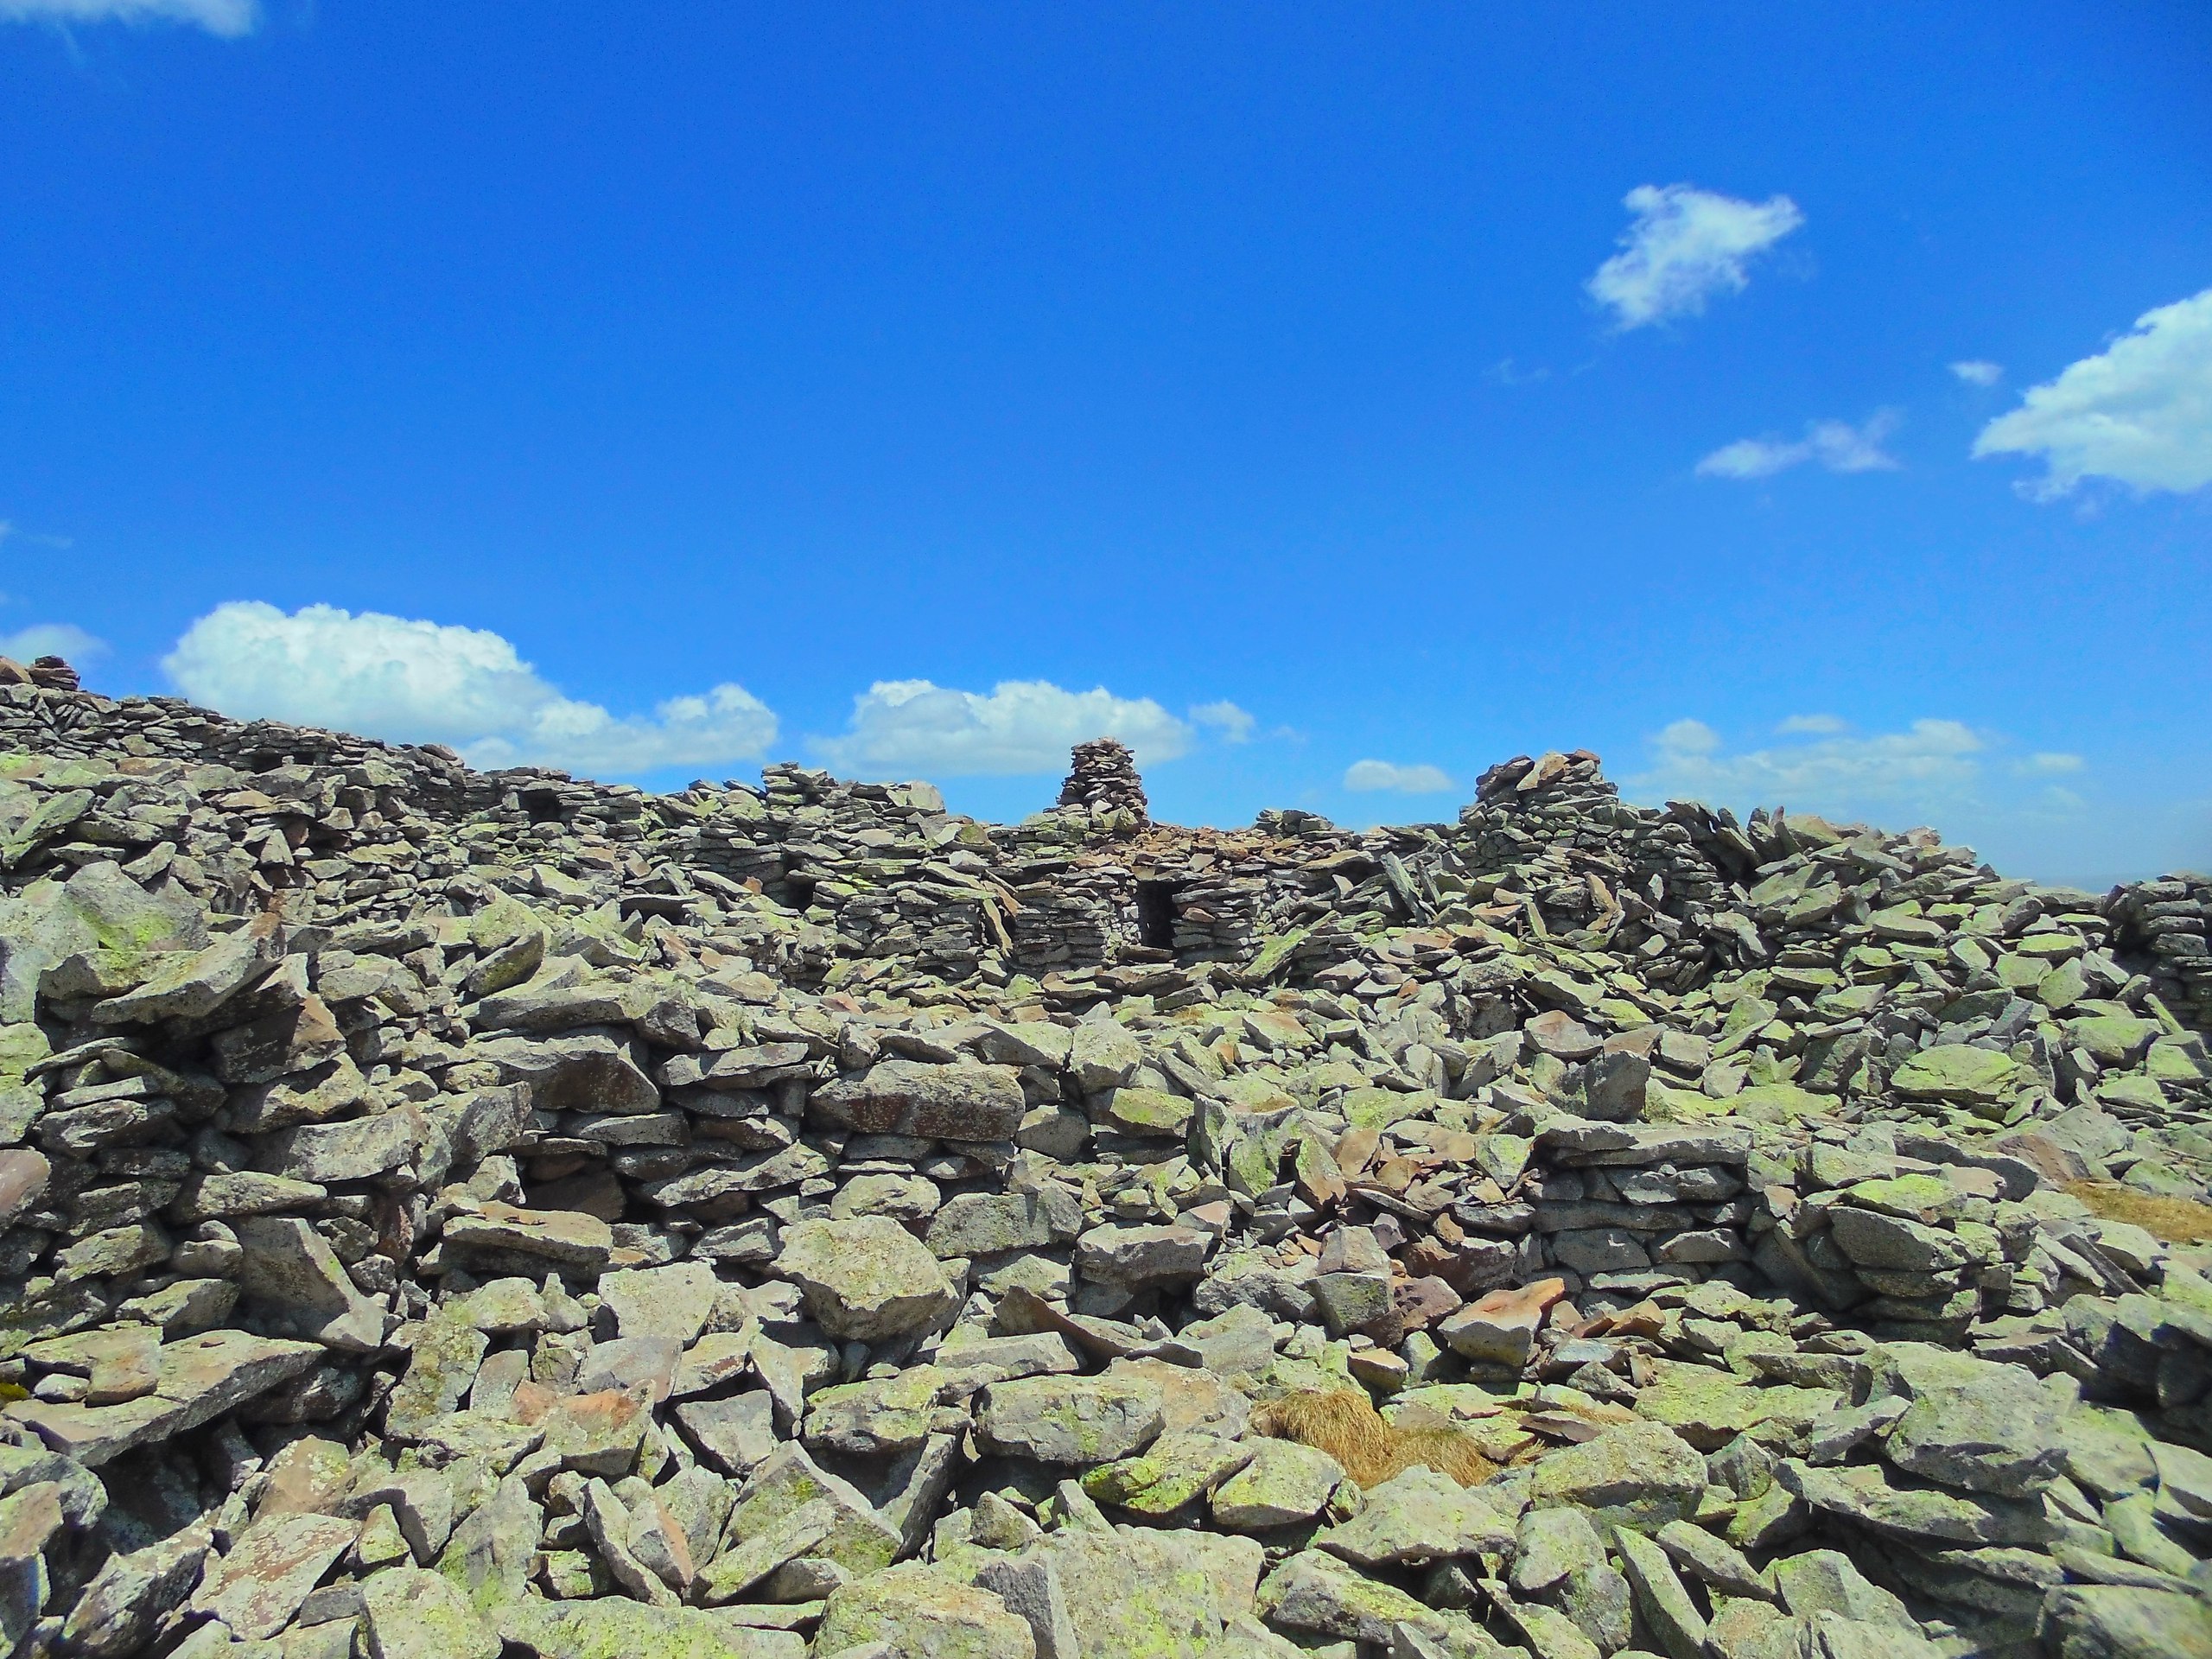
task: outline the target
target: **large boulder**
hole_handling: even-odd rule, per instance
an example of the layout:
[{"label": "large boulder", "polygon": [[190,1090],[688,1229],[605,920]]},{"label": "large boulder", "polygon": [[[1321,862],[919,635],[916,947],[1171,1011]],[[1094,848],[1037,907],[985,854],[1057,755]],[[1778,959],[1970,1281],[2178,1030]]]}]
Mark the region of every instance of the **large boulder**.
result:
[{"label": "large boulder", "polygon": [[1010,1611],[998,1595],[959,1580],[935,1566],[908,1563],[838,1587],[828,1598],[817,1637],[817,1650],[828,1655],[881,1643],[893,1659],[1035,1659],[1036,1644],[1028,1622]]},{"label": "large boulder", "polygon": [[1223,1537],[1200,1531],[1078,1526],[1062,1529],[1039,1542],[1035,1551],[1056,1578],[1081,1659],[1198,1659],[1233,1622],[1253,1612],[1263,1561],[1263,1549],[1255,1540]]},{"label": "large boulder", "polygon": [[874,1343],[927,1328],[952,1309],[957,1294],[934,1254],[897,1222],[883,1216],[844,1220],[804,1221],[783,1231],[776,1270],[802,1289],[810,1314],[832,1336]]},{"label": "large boulder", "polygon": [[1899,1397],[1910,1402],[1887,1436],[1883,1454],[1898,1469],[1946,1484],[2011,1497],[2023,1497],[2043,1491],[2067,1468],[2064,1403],[2044,1382],[2021,1366],[1996,1363],[1920,1343],[1895,1343],[1875,1355],[1872,1398]]},{"label": "large boulder", "polygon": [[1051,1464],[1084,1466],[1109,1462],[1142,1450],[1162,1433],[1163,1421],[1160,1389],[1147,1380],[1128,1376],[1046,1376],[995,1383],[984,1391],[976,1429],[984,1446],[991,1451]]},{"label": "large boulder", "polygon": [[1314,1546],[1364,1568],[1387,1567],[1482,1554],[1510,1554],[1516,1540],[1515,1519],[1447,1476],[1418,1465],[1367,1491],[1365,1505],[1357,1516],[1315,1536]]},{"label": "large boulder", "polygon": [[1537,1464],[1530,1489],[1532,1503],[1538,1508],[1569,1504],[1585,1509],[1601,1529],[1624,1525],[1650,1533],[1671,1520],[1688,1518],[1702,1496],[1707,1478],[1704,1458],[1674,1430],[1658,1423],[1636,1422],[1610,1427],[1590,1440],[1549,1453]]},{"label": "large boulder", "polygon": [[949,1065],[935,1065],[894,1058],[879,1061],[858,1077],[843,1079],[816,1090],[809,1100],[809,1115],[829,1123],[868,1134],[891,1134],[965,1141],[1010,1140],[1022,1121],[1026,1101],[1014,1068],[963,1060]]}]

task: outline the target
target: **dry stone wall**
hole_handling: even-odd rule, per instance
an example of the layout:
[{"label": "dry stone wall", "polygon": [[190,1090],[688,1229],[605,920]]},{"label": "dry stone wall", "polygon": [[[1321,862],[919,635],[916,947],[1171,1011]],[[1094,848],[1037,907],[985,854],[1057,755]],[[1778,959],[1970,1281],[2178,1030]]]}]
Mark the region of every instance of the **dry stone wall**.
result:
[{"label": "dry stone wall", "polygon": [[1799,817],[1627,806],[1582,752],[1494,767],[1456,823],[1353,832],[1287,810],[1236,831],[1155,825],[1125,751],[1085,745],[1059,807],[1010,827],[952,816],[928,785],[854,785],[793,766],[664,796],[79,689],[65,664],[0,665],[0,1645],[12,1654],[253,1659],[480,1655],[1363,1659],[2183,1655],[2212,1650],[2212,1090],[2202,943],[2212,883],[2183,874],[2096,895],[2005,880],[1960,848]]}]

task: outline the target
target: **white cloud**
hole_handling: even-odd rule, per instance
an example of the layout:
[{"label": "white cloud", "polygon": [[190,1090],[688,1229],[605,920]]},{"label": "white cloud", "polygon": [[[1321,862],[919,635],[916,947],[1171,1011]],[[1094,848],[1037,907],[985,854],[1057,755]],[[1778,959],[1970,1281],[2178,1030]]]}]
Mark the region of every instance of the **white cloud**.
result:
[{"label": "white cloud", "polygon": [[1811,714],[1789,716],[1777,725],[1775,730],[1781,734],[1823,734],[1839,733],[1846,729],[1847,723],[1836,715],[1823,714]]},{"label": "white cloud", "polygon": [[940,687],[927,680],[877,682],[856,699],[847,733],[815,745],[832,767],[865,779],[1056,773],[1065,770],[1074,743],[1113,735],[1130,746],[1141,764],[1170,760],[1185,753],[1195,736],[1192,728],[1151,699],[1122,699],[1101,688],[1077,693],[1046,682],[1002,681],[988,695]]},{"label": "white cloud", "polygon": [[1652,739],[1649,769],[1623,785],[1627,798],[1653,806],[1671,799],[1696,799],[1744,813],[1761,806],[1897,830],[1916,824],[1934,825],[1949,842],[1971,846],[2005,874],[2095,888],[2172,869],[2201,866],[2212,828],[2212,798],[2184,761],[2154,772],[2138,766],[2095,766],[2081,755],[2058,751],[2015,752],[2001,736],[1948,719],[1923,719],[1891,732],[1821,734],[1738,752],[1702,721],[1678,720]]},{"label": "white cloud", "polygon": [[1979,779],[1985,740],[1961,721],[1923,718],[1902,732],[1855,737],[1823,727],[1813,741],[1731,754],[1713,728],[1696,720],[1679,720],[1663,729],[1654,742],[1655,766],[1631,785],[1647,795],[1697,799],[1736,807],[1783,804],[1802,810],[1851,816],[1897,806],[1919,810],[1967,797]]},{"label": "white cloud", "polygon": [[2190,492],[2212,482],[2212,288],[2190,298],[2148,311],[2105,351],[2071,364],[2055,379],[2027,390],[2018,408],[1988,423],[1974,442],[1974,458],[2011,453],[2041,456],[2048,474],[2025,491],[2040,500],[2064,496],[2087,477],[2109,478],[2139,491]]},{"label": "white cloud", "polygon": [[1979,359],[1954,361],[1948,365],[1951,372],[1962,382],[1981,387],[1993,386],[2003,377],[2003,366],[1993,361]]},{"label": "white cloud", "polygon": [[1442,793],[1454,788],[1452,779],[1443,770],[1432,765],[1402,766],[1376,760],[1363,760],[1348,767],[1341,784],[1347,791],[1364,792],[1389,791],[1411,794]]},{"label": "white cloud", "polygon": [[20,631],[0,636],[0,656],[27,664],[41,656],[58,656],[79,667],[106,656],[109,648],[105,642],[73,624],[35,624]]},{"label": "white cloud", "polygon": [[1896,410],[1880,410],[1859,428],[1834,419],[1810,423],[1804,440],[1794,443],[1770,438],[1741,439],[1705,455],[1694,468],[1699,476],[1744,480],[1764,479],[1812,461],[1832,473],[1846,474],[1896,469],[1900,463],[1880,447],[1899,422]]},{"label": "white cloud", "polygon": [[117,21],[137,23],[158,21],[194,25],[220,37],[233,38],[251,33],[259,22],[257,0],[0,0],[0,21],[47,21],[61,23]]},{"label": "white cloud", "polygon": [[1189,719],[1198,726],[1217,731],[1228,744],[1242,744],[1249,741],[1256,725],[1255,717],[1230,700],[1221,700],[1192,708],[1188,712]]},{"label": "white cloud", "polygon": [[565,698],[496,632],[315,604],[289,615],[264,602],[230,602],[195,621],[162,664],[185,695],[235,717],[274,719],[357,732],[396,741],[447,743],[481,766],[546,764],[589,775],[622,775],[673,766],[707,766],[761,756],[777,735],[774,714],[734,683],[659,703],[651,717],[617,718],[598,705]]},{"label": "white cloud", "polygon": [[1745,288],[1747,262],[1805,223],[1802,213],[1786,194],[1755,203],[1681,184],[1638,187],[1624,199],[1636,219],[1619,239],[1624,251],[1605,261],[1586,284],[1589,295],[1614,311],[1618,328],[1629,330],[1677,315],[1701,314],[1709,296]]}]

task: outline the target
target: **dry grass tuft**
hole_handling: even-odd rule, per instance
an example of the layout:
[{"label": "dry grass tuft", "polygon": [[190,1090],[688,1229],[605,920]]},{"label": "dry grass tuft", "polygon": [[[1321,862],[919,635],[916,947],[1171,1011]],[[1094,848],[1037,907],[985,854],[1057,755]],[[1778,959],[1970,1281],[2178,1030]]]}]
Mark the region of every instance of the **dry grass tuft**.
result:
[{"label": "dry grass tuft", "polygon": [[1440,1416],[1424,1414],[1420,1421],[1392,1425],[1383,1419],[1365,1394],[1356,1389],[1296,1392],[1262,1406],[1253,1415],[1254,1427],[1262,1434],[1298,1441],[1331,1454],[1362,1489],[1380,1484],[1412,1466],[1422,1464],[1446,1474],[1463,1486],[1478,1484],[1497,1474],[1497,1466],[1481,1454],[1470,1436]]},{"label": "dry grass tuft", "polygon": [[2212,1206],[2190,1200],[2147,1193],[2119,1183],[2094,1179],[2078,1179],[2065,1183],[2064,1191],[2087,1205],[2100,1218],[2134,1224],[2169,1244],[2212,1242]]}]

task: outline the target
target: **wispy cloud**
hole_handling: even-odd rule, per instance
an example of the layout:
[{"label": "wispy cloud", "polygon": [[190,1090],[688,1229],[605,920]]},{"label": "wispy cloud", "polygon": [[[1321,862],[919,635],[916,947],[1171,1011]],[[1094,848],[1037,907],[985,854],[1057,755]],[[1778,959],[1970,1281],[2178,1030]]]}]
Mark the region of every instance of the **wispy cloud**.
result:
[{"label": "wispy cloud", "polygon": [[2038,500],[2063,497],[2088,478],[2110,479],[2139,491],[2192,492],[2212,482],[2212,288],[2190,298],[2146,312],[2104,352],[2072,363],[2052,381],[2030,388],[2018,408],[1988,423],[1973,445],[1974,458],[2013,454],[2041,457],[2047,465],[2044,477],[2025,484],[2024,493]]},{"label": "wispy cloud", "polygon": [[1683,184],[1638,186],[1624,199],[1634,221],[1619,239],[1623,251],[1604,262],[1586,285],[1587,293],[1613,313],[1617,328],[1626,331],[1676,316],[1701,313],[1710,296],[1745,288],[1749,262],[1804,224],[1804,215],[1789,196],[1777,194],[1763,202],[1748,201]]},{"label": "wispy cloud", "polygon": [[1507,387],[1516,387],[1541,383],[1549,378],[1552,372],[1548,365],[1539,365],[1525,367],[1517,364],[1514,358],[1507,355],[1484,372],[1484,378],[1496,385]]},{"label": "wispy cloud", "polygon": [[564,697],[495,632],[315,604],[289,614],[264,602],[224,603],[191,625],[162,666],[187,696],[238,718],[269,718],[351,731],[397,741],[441,742],[457,747],[475,765],[493,767],[532,762],[602,776],[622,776],[671,766],[707,766],[763,756],[778,733],[776,716],[742,687],[726,682],[701,695],[670,698],[647,716],[617,718],[601,706]]},{"label": "wispy cloud", "polygon": [[1882,448],[1883,442],[1900,423],[1897,411],[1884,409],[1857,427],[1842,421],[1825,420],[1808,423],[1804,439],[1792,442],[1767,437],[1741,439],[1709,453],[1699,461],[1694,471],[1699,476],[1739,480],[1761,480],[1811,461],[1834,474],[1850,474],[1896,469],[1900,463]]},{"label": "wispy cloud", "polygon": [[1197,726],[1214,731],[1226,742],[1236,746],[1249,741],[1256,726],[1256,718],[1233,702],[1221,700],[1191,708],[1188,711],[1190,721]]},{"label": "wispy cloud", "polygon": [[0,657],[27,663],[44,655],[60,657],[80,667],[105,657],[110,649],[106,642],[80,627],[67,623],[36,624],[0,637]]},{"label": "wispy cloud", "polygon": [[1993,387],[2003,378],[2003,366],[1993,361],[1980,359],[1954,361],[1948,366],[1952,374],[1962,382],[1980,387]]},{"label": "wispy cloud", "polygon": [[0,0],[0,21],[44,22],[62,24],[118,22],[130,23],[168,22],[197,27],[220,37],[234,38],[251,34],[259,23],[259,10],[255,0]]},{"label": "wispy cloud", "polygon": [[1447,792],[1455,787],[1450,776],[1440,767],[1427,764],[1400,765],[1376,760],[1363,760],[1352,764],[1344,773],[1341,785],[1345,790],[1357,792],[1391,791],[1410,794],[1427,794]]},{"label": "wispy cloud", "polygon": [[1073,744],[1106,735],[1129,744],[1141,764],[1173,760],[1187,752],[1195,736],[1192,728],[1152,699],[1123,699],[1102,688],[1074,692],[1045,681],[1004,681],[986,694],[940,687],[927,680],[879,682],[856,698],[847,733],[814,743],[824,760],[842,772],[868,779],[1039,774],[1065,771]]},{"label": "wispy cloud", "polygon": [[1904,731],[1859,736],[1824,725],[1812,741],[1731,753],[1714,728],[1695,719],[1677,720],[1655,739],[1653,767],[1631,783],[1639,789],[1733,806],[1783,804],[1816,811],[1858,811],[1893,805],[1923,806],[1967,792],[1979,777],[1986,739],[1959,721],[1932,718],[1916,721]]}]

